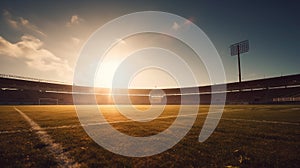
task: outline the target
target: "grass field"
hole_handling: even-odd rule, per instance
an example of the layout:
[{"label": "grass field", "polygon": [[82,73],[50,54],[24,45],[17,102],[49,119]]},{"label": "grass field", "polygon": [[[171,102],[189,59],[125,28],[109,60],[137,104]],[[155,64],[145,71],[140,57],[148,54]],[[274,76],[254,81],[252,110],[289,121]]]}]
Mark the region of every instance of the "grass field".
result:
[{"label": "grass field", "polygon": [[[67,165],[61,163],[57,155],[62,154],[71,159],[72,164],[67,164],[68,166],[81,167],[299,167],[300,163],[300,105],[232,105],[226,106],[218,126],[212,135],[203,143],[198,142],[198,137],[207,113],[209,106],[200,106],[199,110],[199,114],[192,128],[180,142],[170,149],[162,153],[152,156],[140,158],[129,157],[118,155],[108,151],[94,142],[86,133],[81,126],[77,117],[74,106],[0,106],[0,163],[1,167],[55,167]],[[145,136],[154,135],[168,128],[173,122],[178,112],[179,106],[171,105],[167,106],[159,118],[149,122],[133,122],[123,116],[112,106],[99,106],[108,121],[112,123],[111,125],[119,131],[132,136]],[[31,121],[31,123],[23,117],[19,111],[25,114]],[[149,107],[143,105],[135,107],[141,109],[146,109]],[[89,107],[85,106],[88,112]],[[44,140],[48,138],[48,142]]]}]

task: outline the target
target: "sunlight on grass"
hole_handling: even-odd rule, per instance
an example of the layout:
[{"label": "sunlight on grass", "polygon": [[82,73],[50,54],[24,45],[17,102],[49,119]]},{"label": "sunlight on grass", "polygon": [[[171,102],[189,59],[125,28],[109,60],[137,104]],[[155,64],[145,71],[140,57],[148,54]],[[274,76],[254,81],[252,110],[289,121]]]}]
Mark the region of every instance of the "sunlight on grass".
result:
[{"label": "sunlight on grass", "polygon": [[[198,143],[198,137],[210,106],[200,106],[199,110],[199,114],[192,128],[184,138],[172,148],[160,154],[143,158],[130,158],[114,154],[99,146],[88,136],[80,125],[75,110],[74,106],[18,106],[18,108],[28,115],[28,116],[46,130],[49,135],[67,151],[72,155],[74,159],[84,167],[108,167],[112,166],[119,167],[203,167],[223,167],[227,166],[250,167],[297,167],[298,163],[300,162],[296,148],[299,144],[300,126],[300,106],[273,105],[250,106],[252,105],[232,105],[226,107],[221,120],[215,131],[209,139],[203,143]],[[0,164],[9,166],[16,165],[40,166],[45,164],[54,166],[56,165],[51,156],[45,155],[47,152],[34,133],[29,130],[30,128],[20,115],[14,111],[12,107],[0,106],[1,131],[12,131],[17,129],[26,130],[28,132],[0,134],[1,142],[1,154]],[[109,122],[117,122],[110,124],[119,131],[132,136],[147,136],[154,135],[168,128],[173,122],[175,117],[178,113],[179,106],[167,106],[162,114],[156,119],[149,122],[138,122],[130,120],[121,114],[112,106],[100,106],[101,111]],[[75,127],[58,128],[58,126],[69,126],[72,125],[78,125]],[[139,109],[147,109],[148,107],[142,106],[138,106]],[[268,123],[259,121],[273,121]],[[29,162],[26,161],[29,155]]]}]

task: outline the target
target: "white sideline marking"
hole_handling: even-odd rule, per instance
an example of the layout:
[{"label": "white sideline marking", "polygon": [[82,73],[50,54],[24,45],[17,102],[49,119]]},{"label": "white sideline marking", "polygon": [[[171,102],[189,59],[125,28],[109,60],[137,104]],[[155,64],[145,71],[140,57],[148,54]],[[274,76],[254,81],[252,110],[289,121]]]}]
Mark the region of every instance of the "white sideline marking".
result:
[{"label": "white sideline marking", "polygon": [[14,130],[6,131],[8,130],[0,131],[0,134],[7,134],[20,133],[27,132],[31,132],[31,130],[25,129],[22,129],[18,130]]},{"label": "white sideline marking", "polygon": [[63,151],[63,147],[58,143],[55,143],[51,137],[51,136],[47,134],[47,132],[36,123],[24,113],[20,110],[15,107],[14,108],[15,110],[20,113],[27,122],[31,125],[31,129],[35,131],[39,138],[40,138],[41,142],[47,145],[48,150],[53,154],[56,160],[60,167],[69,167],[71,168],[76,167],[80,167],[80,163],[79,165],[78,163],[73,161],[73,159],[69,158],[69,154],[68,153]]}]

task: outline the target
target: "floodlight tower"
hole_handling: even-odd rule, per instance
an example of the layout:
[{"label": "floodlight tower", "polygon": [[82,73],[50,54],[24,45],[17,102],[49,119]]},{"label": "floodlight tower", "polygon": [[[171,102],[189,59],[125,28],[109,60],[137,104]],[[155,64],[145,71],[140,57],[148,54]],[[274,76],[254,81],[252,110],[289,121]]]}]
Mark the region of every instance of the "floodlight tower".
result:
[{"label": "floodlight tower", "polygon": [[238,43],[232,44],[230,47],[231,52],[231,56],[233,56],[237,55],[238,57],[238,67],[239,75],[238,73],[239,77],[239,81],[240,83],[242,79],[241,75],[241,71],[240,56],[241,53],[244,53],[249,51],[249,41],[247,40],[243,41],[242,41]]}]

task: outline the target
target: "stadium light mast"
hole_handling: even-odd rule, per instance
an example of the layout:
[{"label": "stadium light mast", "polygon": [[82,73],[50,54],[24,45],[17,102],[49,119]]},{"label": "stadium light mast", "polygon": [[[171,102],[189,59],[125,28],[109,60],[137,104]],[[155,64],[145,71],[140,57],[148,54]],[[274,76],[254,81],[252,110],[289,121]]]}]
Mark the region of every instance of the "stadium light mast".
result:
[{"label": "stadium light mast", "polygon": [[231,52],[231,56],[233,56],[237,55],[238,57],[238,61],[239,81],[240,83],[242,80],[241,69],[240,58],[240,54],[243,53],[248,52],[249,50],[249,41],[247,40],[243,40],[245,41],[242,41],[238,43],[232,44],[230,47]]}]

